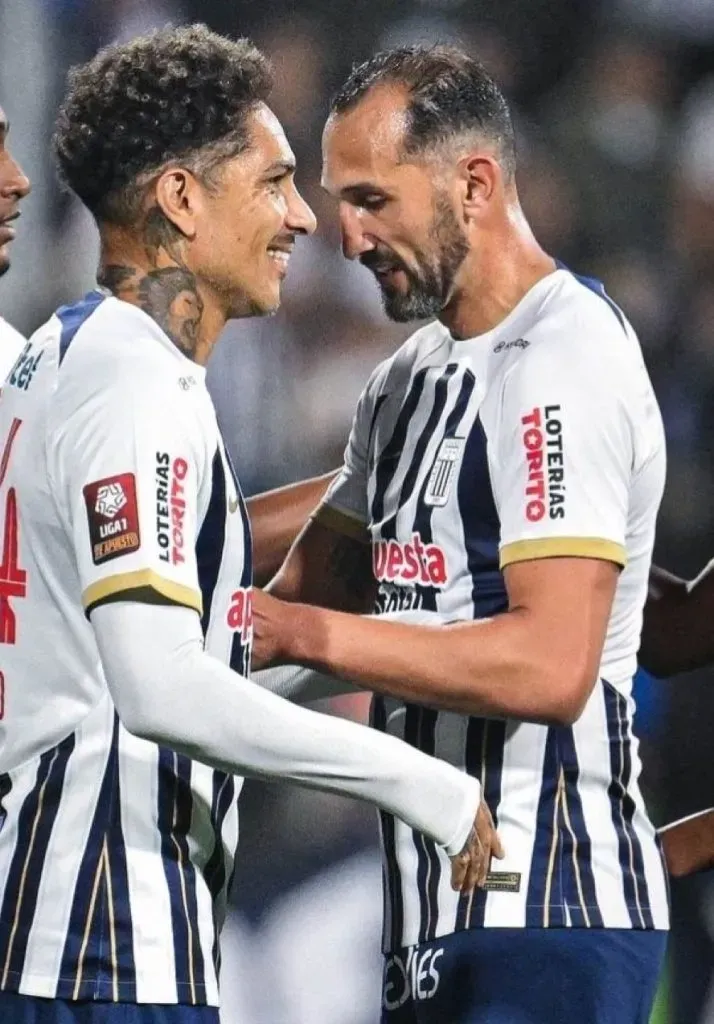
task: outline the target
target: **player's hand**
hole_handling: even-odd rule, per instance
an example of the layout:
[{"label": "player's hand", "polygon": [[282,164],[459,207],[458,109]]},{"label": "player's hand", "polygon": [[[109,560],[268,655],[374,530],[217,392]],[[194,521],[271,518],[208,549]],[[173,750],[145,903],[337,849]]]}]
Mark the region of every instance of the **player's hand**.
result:
[{"label": "player's hand", "polygon": [[491,813],[486,803],[481,800],[472,828],[461,852],[452,858],[452,888],[463,893],[468,893],[485,885],[492,857],[502,859],[505,854],[501,841],[495,828]]},{"label": "player's hand", "polygon": [[276,598],[259,589],[253,589],[253,630],[252,669],[257,670],[281,663],[289,658],[290,646],[290,639],[298,625],[294,622],[296,606]]}]

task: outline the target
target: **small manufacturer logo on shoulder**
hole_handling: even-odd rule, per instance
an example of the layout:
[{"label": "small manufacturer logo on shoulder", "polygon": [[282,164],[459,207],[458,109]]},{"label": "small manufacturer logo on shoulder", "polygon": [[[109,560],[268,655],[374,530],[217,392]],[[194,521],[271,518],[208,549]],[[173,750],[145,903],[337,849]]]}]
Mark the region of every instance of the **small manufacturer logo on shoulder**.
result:
[{"label": "small manufacturer logo on shoulder", "polygon": [[493,350],[496,353],[500,353],[514,348],[524,350],[532,344],[526,338],[518,338],[508,342],[504,340],[497,343]]},{"label": "small manufacturer logo on shoulder", "polygon": [[182,376],[178,378],[179,385],[182,390],[187,391],[192,387],[196,386],[197,382],[195,378],[191,375],[187,376]]}]

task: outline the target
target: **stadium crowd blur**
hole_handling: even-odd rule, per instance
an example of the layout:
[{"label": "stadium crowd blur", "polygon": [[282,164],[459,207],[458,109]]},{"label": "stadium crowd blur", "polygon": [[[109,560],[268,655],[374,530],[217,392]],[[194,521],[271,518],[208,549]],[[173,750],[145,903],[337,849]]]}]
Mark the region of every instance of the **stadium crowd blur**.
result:
[{"label": "stadium crowd blur", "polygon": [[[250,35],[272,57],[278,76],[273,102],[299,160],[299,184],[319,217],[317,236],[298,244],[287,281],[284,306],[273,319],[230,324],[209,367],[209,380],[245,490],[251,493],[338,465],[356,400],[370,370],[410,332],[387,322],[369,273],[341,259],[334,210],[319,189],[320,133],[329,94],[355,60],[382,46],[414,41],[455,41],[480,57],[506,89],[516,114],[522,201],[539,240],[573,269],[602,278],[639,333],[664,415],[669,447],[669,471],[656,551],[659,564],[691,576],[714,552],[714,0],[434,0],[269,0],[0,0],[0,99],[13,124],[12,149],[34,180],[35,191],[25,206],[11,273],[2,283],[0,308],[7,319],[28,333],[55,307],[92,287],[97,250],[93,230],[77,205],[57,191],[48,153],[52,121],[69,64],[87,58],[100,44],[170,22],[201,20],[220,31]],[[244,794],[242,838],[224,956],[224,1024],[367,1024],[378,1019],[380,871],[376,848],[376,817],[369,808],[287,787],[247,784]],[[682,783],[695,778],[714,804],[712,673],[702,673],[685,683],[641,683],[638,724],[647,752],[646,784],[656,821],[676,808]],[[658,1024],[714,1024],[714,872],[674,886],[674,933],[670,956],[668,1008],[657,1011]],[[330,710],[362,718],[366,712],[366,698],[354,698]]]}]

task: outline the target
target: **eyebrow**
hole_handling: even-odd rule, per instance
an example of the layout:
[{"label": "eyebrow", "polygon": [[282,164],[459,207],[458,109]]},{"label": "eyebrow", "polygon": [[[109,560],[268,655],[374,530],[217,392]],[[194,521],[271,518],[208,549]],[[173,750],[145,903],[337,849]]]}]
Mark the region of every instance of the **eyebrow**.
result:
[{"label": "eyebrow", "polygon": [[357,198],[362,197],[367,194],[376,194],[388,196],[388,191],[381,187],[371,182],[358,182],[353,184],[346,186],[339,190],[339,196],[343,198]]},{"label": "eyebrow", "polygon": [[267,167],[263,173],[266,178],[279,172],[286,174],[294,173],[296,169],[296,162],[293,160],[286,159],[284,160],[277,160]]}]

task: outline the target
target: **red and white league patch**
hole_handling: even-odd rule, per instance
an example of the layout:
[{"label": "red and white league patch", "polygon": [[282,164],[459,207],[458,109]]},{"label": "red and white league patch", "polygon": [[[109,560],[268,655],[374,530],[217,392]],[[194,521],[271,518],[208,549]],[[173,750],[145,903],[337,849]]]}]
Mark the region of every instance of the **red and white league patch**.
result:
[{"label": "red and white league patch", "polygon": [[134,473],[123,473],[88,484],[83,489],[87,513],[93,562],[98,565],[111,559],[138,549],[140,545],[139,525],[135,478]]}]

